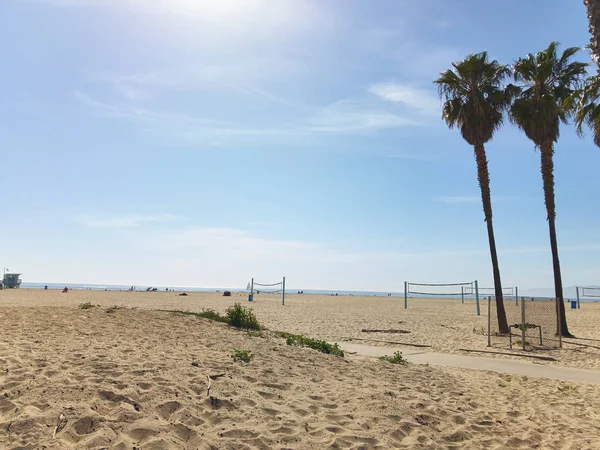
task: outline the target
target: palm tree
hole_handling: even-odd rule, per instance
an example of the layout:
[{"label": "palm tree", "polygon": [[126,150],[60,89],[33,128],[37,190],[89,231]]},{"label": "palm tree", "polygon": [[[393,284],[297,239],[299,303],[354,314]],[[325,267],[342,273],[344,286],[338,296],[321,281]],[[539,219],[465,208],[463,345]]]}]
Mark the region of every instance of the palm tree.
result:
[{"label": "palm tree", "polygon": [[508,67],[501,65],[495,60],[490,62],[486,51],[476,54],[471,54],[462,61],[452,64],[453,68],[441,73],[439,78],[434,81],[443,100],[442,117],[450,128],[457,127],[465,141],[474,147],[474,151],[489,243],[493,271],[496,305],[499,329],[501,333],[509,333],[504,305],[500,273],[493,228],[490,180],[485,146],[492,138],[503,122],[504,113],[510,104],[510,98],[502,87],[503,81],[510,73]]},{"label": "palm tree", "polygon": [[513,70],[514,80],[520,83],[519,92],[510,109],[510,118],[526,135],[540,151],[544,196],[548,222],[554,274],[555,294],[560,314],[560,323],[563,336],[571,337],[567,326],[555,224],[554,165],[553,159],[554,143],[558,141],[560,122],[567,123],[573,112],[572,102],[569,101],[585,74],[587,63],[571,62],[571,58],[580,50],[575,47],[566,49],[559,58],[557,53],[558,43],[553,41],[548,48],[534,55],[530,54],[516,61]]},{"label": "palm tree", "polygon": [[586,124],[591,130],[593,134],[593,140],[596,145],[600,147],[600,73],[586,79],[585,83],[582,89],[577,90],[573,95],[571,102],[566,104],[576,107],[575,119],[576,129],[579,135],[583,136],[583,125]]},{"label": "palm tree", "polygon": [[589,24],[589,29],[592,36],[590,43],[590,47],[594,56],[595,61],[600,63],[600,0],[583,0],[586,7]]}]

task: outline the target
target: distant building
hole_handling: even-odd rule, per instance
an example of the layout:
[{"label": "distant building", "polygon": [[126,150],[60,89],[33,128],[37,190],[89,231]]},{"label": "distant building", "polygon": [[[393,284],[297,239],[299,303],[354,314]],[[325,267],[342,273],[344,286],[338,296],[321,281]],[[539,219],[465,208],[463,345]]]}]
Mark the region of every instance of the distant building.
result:
[{"label": "distant building", "polygon": [[4,288],[19,288],[22,282],[21,277],[20,279],[21,274],[13,273],[5,273],[2,282]]}]

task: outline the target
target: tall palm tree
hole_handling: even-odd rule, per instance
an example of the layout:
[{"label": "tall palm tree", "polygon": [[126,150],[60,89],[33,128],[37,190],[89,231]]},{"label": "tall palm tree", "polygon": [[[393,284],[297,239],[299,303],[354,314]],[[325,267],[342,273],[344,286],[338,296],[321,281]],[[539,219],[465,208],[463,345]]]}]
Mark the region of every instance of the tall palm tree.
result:
[{"label": "tall palm tree", "polygon": [[510,104],[510,99],[503,88],[503,81],[510,74],[510,70],[496,61],[488,61],[487,51],[476,54],[471,54],[462,61],[452,64],[453,68],[441,73],[439,78],[434,81],[443,100],[442,117],[450,128],[457,127],[465,141],[474,147],[474,151],[485,219],[487,229],[493,272],[496,306],[499,329],[501,333],[509,333],[504,305],[500,273],[493,227],[490,181],[485,145],[490,141],[503,122],[504,113]]},{"label": "tall palm tree", "polygon": [[583,0],[586,7],[589,24],[589,29],[592,36],[590,43],[590,47],[594,56],[595,61],[600,63],[600,0]]},{"label": "tall palm tree", "polygon": [[555,294],[560,314],[560,323],[563,336],[571,336],[567,327],[555,223],[556,216],[554,186],[554,143],[558,141],[560,122],[567,123],[573,112],[572,104],[569,100],[575,92],[586,72],[586,63],[570,61],[579,50],[575,47],[566,49],[559,57],[557,53],[558,43],[553,41],[548,48],[534,55],[530,54],[517,60],[513,69],[514,80],[520,84],[519,93],[512,105],[509,114],[511,121],[519,127],[540,151],[544,196],[548,222],[554,274]]}]

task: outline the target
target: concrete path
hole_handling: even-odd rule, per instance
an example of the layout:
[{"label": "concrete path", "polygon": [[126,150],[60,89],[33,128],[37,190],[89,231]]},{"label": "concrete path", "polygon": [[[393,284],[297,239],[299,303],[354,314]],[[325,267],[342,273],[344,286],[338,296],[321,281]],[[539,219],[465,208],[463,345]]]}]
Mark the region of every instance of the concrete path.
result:
[{"label": "concrete path", "polygon": [[377,347],[345,342],[341,342],[339,347],[348,352],[354,352],[358,355],[376,357],[387,355],[392,356],[395,351],[400,351],[409,362],[417,364],[428,364],[434,366],[445,366],[488,371],[492,371],[500,373],[550,378],[559,380],[600,385],[600,371],[555,366],[546,364],[508,359],[491,358],[429,352],[406,347]]}]

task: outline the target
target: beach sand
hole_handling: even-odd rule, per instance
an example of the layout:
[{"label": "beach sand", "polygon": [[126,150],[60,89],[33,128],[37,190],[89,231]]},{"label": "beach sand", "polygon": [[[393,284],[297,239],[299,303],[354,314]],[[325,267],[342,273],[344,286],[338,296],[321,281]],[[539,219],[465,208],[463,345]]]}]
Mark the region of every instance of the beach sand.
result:
[{"label": "beach sand", "polygon": [[[208,307],[222,312],[236,301],[253,308],[259,320],[269,329],[302,333],[336,342],[366,335],[360,329],[403,329],[411,333],[383,335],[375,339],[432,345],[434,351],[455,352],[461,347],[485,349],[486,337],[472,330],[485,325],[485,314],[477,318],[473,304],[461,305],[459,301],[413,302],[405,312],[399,298],[338,297],[290,295],[282,308],[279,296],[261,295],[251,304],[239,293],[228,299],[216,293],[190,293],[186,298],[172,292],[148,293],[124,292],[8,290],[0,291],[0,448],[151,448],[156,449],[309,448],[596,448],[600,438],[600,386],[469,370],[415,365],[402,366],[352,355],[341,358],[287,345],[283,339],[269,333],[257,338],[224,325],[190,316],[154,311],[159,308],[199,311]],[[573,334],[598,340],[593,327],[600,315],[598,304],[584,304],[581,310],[567,312]],[[598,356],[590,348],[575,352],[567,349],[551,351],[561,365],[598,368]],[[249,350],[255,355],[249,364],[232,361],[233,349]],[[52,438],[60,414],[67,422]],[[87,310],[77,309],[85,301],[100,306]],[[207,396],[207,376],[222,375],[214,380]],[[128,307],[106,312],[114,304]]]}]

